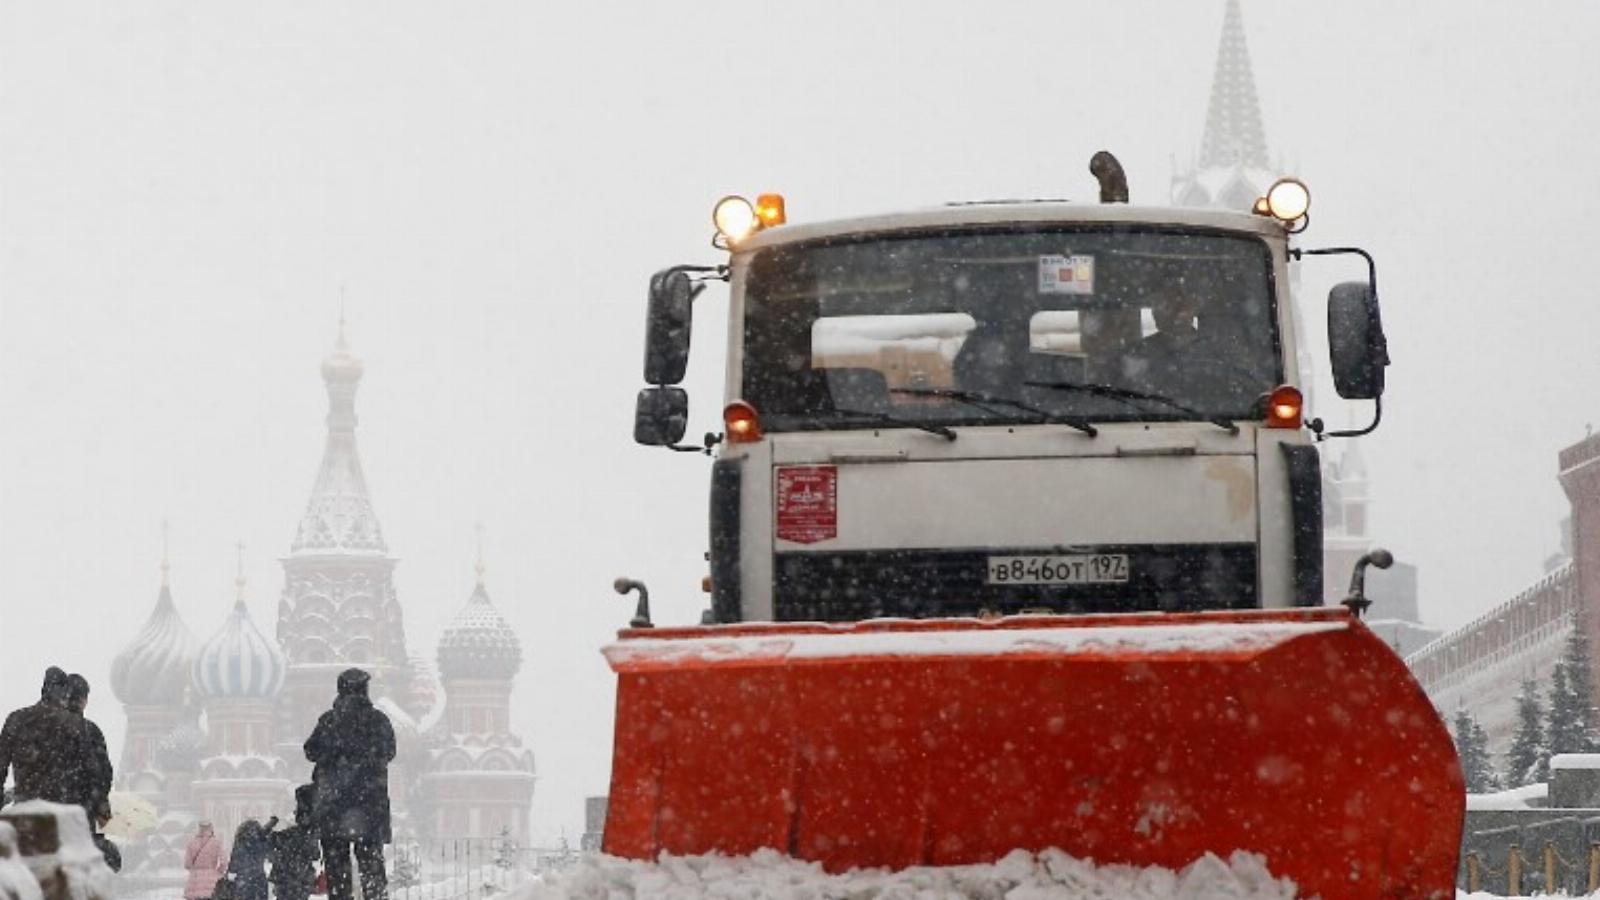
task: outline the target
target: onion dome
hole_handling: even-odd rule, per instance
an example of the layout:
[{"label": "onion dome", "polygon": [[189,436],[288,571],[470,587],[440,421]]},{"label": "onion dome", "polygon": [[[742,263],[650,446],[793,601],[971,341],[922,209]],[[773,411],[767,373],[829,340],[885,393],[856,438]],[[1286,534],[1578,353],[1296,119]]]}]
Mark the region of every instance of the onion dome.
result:
[{"label": "onion dome", "polygon": [[270,698],[277,694],[285,678],[286,660],[277,643],[263,634],[254,623],[244,602],[244,581],[242,573],[237,581],[238,597],[231,613],[221,629],[202,646],[193,670],[194,684],[202,696],[209,698]]},{"label": "onion dome", "polygon": [[172,599],[167,576],[168,564],[163,560],[161,587],[156,605],[141,629],[125,649],[114,658],[111,671],[111,688],[116,697],[125,705],[178,707],[184,705],[191,670],[198,652],[198,640],[179,616]]},{"label": "onion dome", "polygon": [[442,634],[438,647],[438,669],[443,679],[511,679],[520,668],[521,656],[520,642],[508,623],[493,605],[488,597],[482,578],[483,568],[480,560],[476,588],[465,606],[456,616]]}]

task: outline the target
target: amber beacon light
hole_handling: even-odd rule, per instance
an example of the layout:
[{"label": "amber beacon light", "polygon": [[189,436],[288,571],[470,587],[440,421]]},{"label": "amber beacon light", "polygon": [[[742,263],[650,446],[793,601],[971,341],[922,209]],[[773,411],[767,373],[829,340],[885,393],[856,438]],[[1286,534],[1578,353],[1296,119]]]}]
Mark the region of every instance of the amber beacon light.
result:
[{"label": "amber beacon light", "polygon": [[1293,386],[1283,385],[1273,390],[1268,397],[1266,411],[1266,424],[1267,428],[1288,429],[1298,429],[1302,426],[1303,398],[1301,392]]},{"label": "amber beacon light", "polygon": [[785,224],[786,218],[784,197],[779,194],[769,193],[759,195],[756,202],[755,210],[762,227],[772,227]]},{"label": "amber beacon light", "polygon": [[761,440],[762,432],[757,412],[754,407],[743,401],[736,401],[728,404],[724,411],[724,423],[727,440],[732,443],[752,443]]}]

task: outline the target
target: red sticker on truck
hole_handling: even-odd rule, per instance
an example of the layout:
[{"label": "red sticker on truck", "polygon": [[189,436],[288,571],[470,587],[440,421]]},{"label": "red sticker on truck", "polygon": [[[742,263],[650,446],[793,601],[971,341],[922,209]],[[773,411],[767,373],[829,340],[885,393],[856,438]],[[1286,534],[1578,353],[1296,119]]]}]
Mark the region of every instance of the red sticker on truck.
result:
[{"label": "red sticker on truck", "polygon": [[837,466],[802,466],[779,468],[777,472],[776,507],[776,537],[794,543],[811,544],[837,537]]}]

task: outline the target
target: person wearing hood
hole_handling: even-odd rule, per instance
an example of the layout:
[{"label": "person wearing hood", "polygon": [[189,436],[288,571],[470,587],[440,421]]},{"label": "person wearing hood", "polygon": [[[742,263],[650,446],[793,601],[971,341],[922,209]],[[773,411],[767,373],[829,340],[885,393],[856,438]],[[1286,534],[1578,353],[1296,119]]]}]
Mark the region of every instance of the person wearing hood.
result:
[{"label": "person wearing hood", "polygon": [[88,680],[79,673],[68,675],[68,711],[78,718],[84,731],[84,766],[72,774],[69,782],[72,801],[85,809],[94,842],[100,849],[112,871],[120,872],[122,864],[120,849],[103,834],[102,829],[112,816],[109,799],[114,773],[103,732],[85,713],[91,689]]},{"label": "person wearing hood", "polygon": [[68,676],[68,710],[80,720],[85,731],[86,744],[85,765],[73,778],[74,800],[83,806],[90,818],[91,830],[96,830],[111,818],[109,796],[113,783],[114,773],[103,732],[85,713],[90,693],[90,684],[84,676],[75,673]]},{"label": "person wearing hood", "polygon": [[185,850],[184,863],[187,874],[182,900],[211,900],[217,883],[224,871],[224,859],[221,847],[210,821],[200,821],[196,835],[190,840]]},{"label": "person wearing hood", "polygon": [[320,837],[330,900],[353,900],[351,851],[359,868],[363,900],[387,900],[383,845],[392,840],[387,768],[396,755],[396,740],[389,717],[374,707],[368,695],[369,674],[354,667],[338,675],[336,696],[331,709],[323,714],[304,746],[305,757],[314,764],[312,824]]},{"label": "person wearing hood", "polygon": [[321,856],[317,833],[312,824],[315,790],[314,785],[301,785],[295,789],[294,825],[273,832],[270,836],[270,852],[272,896],[278,900],[307,900],[315,890],[317,878],[316,863]]},{"label": "person wearing hood", "polygon": [[46,670],[39,702],[10,713],[0,729],[0,784],[4,783],[8,769],[13,773],[14,798],[18,803],[36,799],[65,804],[76,804],[75,790],[78,778],[87,766],[87,734],[82,719],[68,710],[69,679],[65,670],[52,666]]}]

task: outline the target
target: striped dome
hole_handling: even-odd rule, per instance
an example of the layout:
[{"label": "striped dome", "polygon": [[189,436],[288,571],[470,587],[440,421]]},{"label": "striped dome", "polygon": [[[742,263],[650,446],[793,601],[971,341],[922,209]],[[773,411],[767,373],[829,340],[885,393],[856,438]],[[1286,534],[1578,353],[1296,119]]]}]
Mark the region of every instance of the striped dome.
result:
[{"label": "striped dome", "polygon": [[198,652],[198,641],[177,612],[168,587],[163,584],[155,607],[141,629],[125,649],[114,658],[111,671],[111,690],[123,704],[140,706],[180,706],[184,704],[191,671]]},{"label": "striped dome", "polygon": [[210,698],[270,698],[277,694],[284,681],[286,666],[285,657],[275,641],[268,638],[257,628],[242,600],[237,603],[224,625],[201,649],[193,671],[194,684],[202,696]]}]

